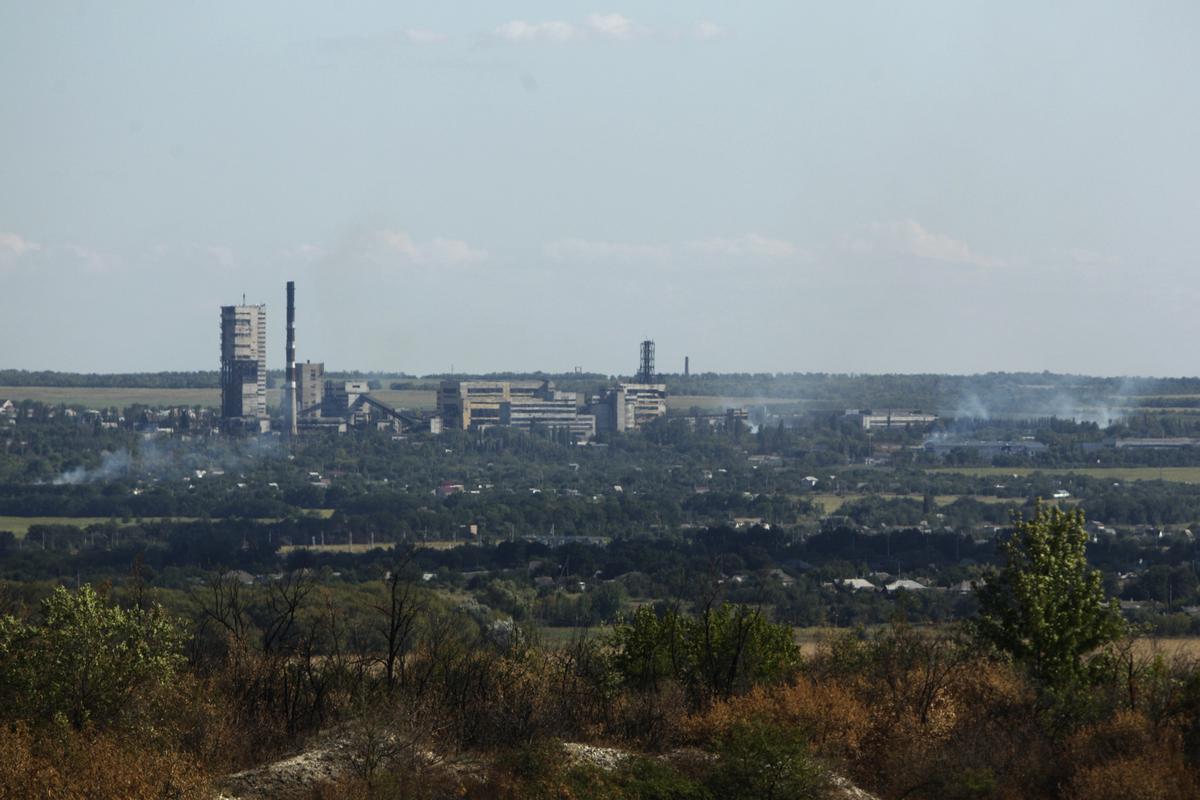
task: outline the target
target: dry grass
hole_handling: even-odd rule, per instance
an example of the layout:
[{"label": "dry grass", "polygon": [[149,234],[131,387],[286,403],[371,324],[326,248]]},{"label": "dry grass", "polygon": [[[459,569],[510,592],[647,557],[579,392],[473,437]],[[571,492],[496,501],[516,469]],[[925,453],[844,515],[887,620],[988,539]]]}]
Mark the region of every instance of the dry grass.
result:
[{"label": "dry grass", "polygon": [[1160,480],[1185,483],[1200,483],[1200,467],[1117,467],[1038,469],[1014,467],[955,467],[926,470],[935,473],[953,473],[973,476],[998,477],[1026,476],[1038,472],[1048,475],[1062,475],[1073,474],[1102,479],[1124,481],[1149,480]]},{"label": "dry grass", "polygon": [[[215,408],[219,406],[220,394],[219,389],[113,388],[95,387],[72,387],[0,386],[0,399],[10,399],[16,402],[26,399],[53,404],[79,405],[91,408],[126,407],[133,404],[143,404],[155,406],[198,406]],[[380,389],[372,392],[372,396],[393,407],[408,409],[432,409],[436,407],[436,390],[400,390]],[[279,405],[281,389],[272,389],[267,392],[268,405],[273,408]]]},{"label": "dry grass", "polygon": [[347,553],[362,554],[375,549],[392,550],[396,545],[392,542],[378,542],[373,544],[369,543],[339,544],[320,544],[284,545],[279,547],[278,552],[285,555],[292,552],[304,550],[320,553]]},{"label": "dry grass", "polygon": [[[877,497],[883,499],[911,499],[919,502],[923,500],[923,496],[919,494],[899,494],[883,493],[872,495],[861,493],[846,493],[842,494],[822,493],[796,495],[796,499],[808,499],[822,506],[825,514],[835,514],[847,503],[860,500],[866,497]],[[1019,502],[1014,498],[1005,498],[988,495],[938,495],[933,498],[936,506],[946,506],[963,497],[969,497],[983,503]]]},{"label": "dry grass", "polygon": [[[193,406],[219,407],[219,389],[111,388],[91,387],[72,387],[0,386],[0,397],[18,401],[27,399],[54,404],[80,405],[92,408],[123,407],[137,403],[150,405]],[[268,392],[268,400],[272,400],[272,393]]]},{"label": "dry grass", "polygon": [[797,405],[805,403],[805,400],[798,398],[727,397],[716,395],[712,396],[702,395],[668,395],[667,404],[669,409],[679,411],[685,411],[695,407],[707,412],[717,412],[730,408],[750,407],[768,405]]},{"label": "dry grass", "polygon": [[[130,526],[142,523],[173,522],[195,522],[198,518],[192,517],[147,517],[126,519],[117,517],[102,517],[0,516],[0,531],[10,531],[20,538],[26,536],[30,527],[38,525],[70,525],[81,529],[96,524],[114,523],[120,527]],[[305,515],[326,519],[332,516],[333,509],[305,509]],[[262,523],[273,523],[279,521],[274,518],[260,518],[255,521]]]},{"label": "dry grass", "polygon": [[133,525],[143,522],[150,523],[167,521],[182,522],[190,522],[198,519],[193,517],[149,517],[125,520],[121,518],[105,517],[56,517],[38,516],[30,517],[8,516],[0,516],[0,531],[8,531],[14,533],[19,539],[27,534],[30,527],[38,525],[67,525],[77,527],[82,529],[95,524],[104,524],[112,522],[121,527]]}]

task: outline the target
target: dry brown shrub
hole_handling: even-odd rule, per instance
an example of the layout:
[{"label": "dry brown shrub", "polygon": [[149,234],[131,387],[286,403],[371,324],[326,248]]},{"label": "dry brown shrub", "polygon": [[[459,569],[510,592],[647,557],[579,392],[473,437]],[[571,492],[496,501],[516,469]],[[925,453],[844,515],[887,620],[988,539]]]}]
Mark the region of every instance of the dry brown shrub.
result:
[{"label": "dry brown shrub", "polygon": [[1160,755],[1144,753],[1135,756],[1087,766],[1075,772],[1065,787],[1063,794],[1067,800],[1193,800],[1200,795],[1200,784],[1194,771],[1189,769],[1177,752]]},{"label": "dry brown shrub", "polygon": [[668,683],[660,687],[657,691],[639,692],[623,692],[616,697],[611,712],[611,731],[617,738],[638,743],[648,750],[665,751],[687,739],[686,728],[688,716],[689,702],[685,692],[678,684]]},{"label": "dry brown shrub", "polygon": [[110,735],[57,731],[53,733],[33,733],[22,725],[0,731],[0,796],[3,800],[36,797],[46,800],[129,800],[202,800],[210,797],[207,777],[194,761],[176,752],[162,752],[150,746],[121,741]]},{"label": "dry brown shrub", "polygon": [[757,687],[747,695],[716,703],[705,713],[686,718],[684,729],[689,740],[697,744],[714,741],[736,724],[758,719],[776,725],[799,729],[807,736],[815,752],[841,759],[852,759],[858,754],[863,740],[872,725],[873,713],[840,682],[802,678],[791,684],[772,687]]},{"label": "dry brown shrub", "polygon": [[1138,712],[1123,710],[1104,721],[1081,730],[1066,742],[1063,754],[1064,765],[1069,774],[1064,793],[1067,798],[1106,800],[1120,798],[1131,800],[1171,800],[1200,797],[1200,775],[1185,762],[1181,737],[1177,731],[1155,727],[1147,717]]}]

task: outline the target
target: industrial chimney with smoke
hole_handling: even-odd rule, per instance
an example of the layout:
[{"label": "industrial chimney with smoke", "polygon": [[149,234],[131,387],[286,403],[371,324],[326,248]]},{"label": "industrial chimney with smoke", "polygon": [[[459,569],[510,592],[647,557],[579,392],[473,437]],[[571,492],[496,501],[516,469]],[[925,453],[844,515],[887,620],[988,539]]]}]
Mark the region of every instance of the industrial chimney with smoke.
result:
[{"label": "industrial chimney with smoke", "polygon": [[286,285],[287,304],[286,315],[286,357],[287,361],[286,376],[286,391],[285,406],[289,433],[294,437],[297,433],[297,396],[295,330],[295,286],[294,281],[288,281]]}]

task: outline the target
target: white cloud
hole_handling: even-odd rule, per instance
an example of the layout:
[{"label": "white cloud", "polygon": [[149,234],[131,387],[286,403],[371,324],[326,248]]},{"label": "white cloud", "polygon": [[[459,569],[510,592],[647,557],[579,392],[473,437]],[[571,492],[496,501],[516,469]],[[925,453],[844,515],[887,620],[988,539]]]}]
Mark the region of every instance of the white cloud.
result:
[{"label": "white cloud", "polygon": [[455,265],[481,262],[489,258],[486,250],[475,248],[465,241],[438,237],[424,243],[415,241],[407,232],[383,230],[376,232],[374,238],[378,254],[386,258],[396,259],[413,264],[428,264]]},{"label": "white cloud", "polygon": [[544,245],[543,252],[549,259],[561,261],[586,261],[633,262],[664,261],[683,256],[716,259],[729,258],[782,259],[795,257],[801,254],[796,245],[785,240],[768,238],[754,232],[735,237],[715,237],[678,243],[638,243],[588,240],[576,238],[555,241]]},{"label": "white cloud", "polygon": [[0,261],[14,261],[24,255],[36,252],[42,249],[40,244],[24,238],[18,234],[9,232],[0,232]]},{"label": "white cloud", "polygon": [[785,240],[769,238],[755,233],[751,233],[733,238],[716,237],[687,243],[691,250],[707,255],[729,257],[789,258],[799,254],[798,248],[792,243]]},{"label": "white cloud", "polygon": [[302,243],[293,247],[286,248],[281,252],[282,257],[288,260],[301,261],[313,261],[322,257],[326,254],[326,250],[320,246],[309,243]]},{"label": "white cloud", "polygon": [[444,34],[425,29],[404,28],[397,32],[397,38],[412,44],[435,44],[447,41],[448,37]]},{"label": "white cloud", "polygon": [[632,20],[618,13],[608,14],[590,14],[584,22],[589,30],[600,37],[626,41],[630,40],[644,32]]},{"label": "white cloud", "polygon": [[708,20],[701,20],[694,23],[689,31],[691,38],[700,41],[709,41],[724,37],[726,33],[725,29],[713,22]]},{"label": "white cloud", "polygon": [[885,253],[904,255],[948,263],[981,267],[995,267],[1004,265],[1004,260],[977,253],[965,242],[928,230],[918,222],[911,220],[869,224],[861,235],[851,241],[848,245],[853,252],[866,254]]},{"label": "white cloud", "polygon": [[570,41],[580,37],[581,31],[573,24],[562,21],[552,21],[533,23],[521,20],[513,20],[497,27],[492,33],[493,37],[506,41],[523,43],[544,41],[559,43]]},{"label": "white cloud", "polygon": [[535,22],[524,20],[512,20],[496,27],[490,34],[492,39],[513,43],[595,41],[602,40],[627,42],[642,39],[670,41],[689,39],[697,41],[708,41],[723,37],[726,31],[716,23],[706,20],[698,21],[684,28],[658,29],[643,25],[622,13],[590,13],[580,22],[557,20]]}]

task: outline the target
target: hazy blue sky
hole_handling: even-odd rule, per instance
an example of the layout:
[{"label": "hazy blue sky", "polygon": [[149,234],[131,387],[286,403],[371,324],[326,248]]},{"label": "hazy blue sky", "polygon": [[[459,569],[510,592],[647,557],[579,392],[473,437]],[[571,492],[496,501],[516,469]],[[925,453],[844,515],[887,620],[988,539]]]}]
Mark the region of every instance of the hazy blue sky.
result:
[{"label": "hazy blue sky", "polygon": [[0,366],[105,371],[217,368],[219,304],[267,302],[274,368],[283,366],[283,282],[298,281],[300,356],[344,369],[634,371],[639,339],[656,338],[660,370],[680,371],[685,353],[696,371],[968,372],[1023,369],[1145,375],[1200,374],[1200,2],[656,2],[609,6],[586,2],[100,3],[5,0],[0,12]]}]

